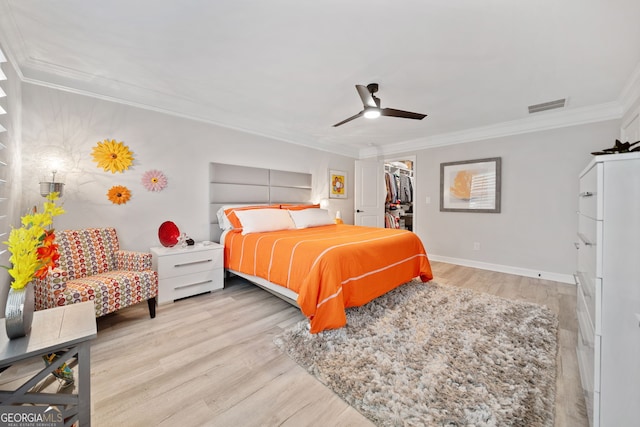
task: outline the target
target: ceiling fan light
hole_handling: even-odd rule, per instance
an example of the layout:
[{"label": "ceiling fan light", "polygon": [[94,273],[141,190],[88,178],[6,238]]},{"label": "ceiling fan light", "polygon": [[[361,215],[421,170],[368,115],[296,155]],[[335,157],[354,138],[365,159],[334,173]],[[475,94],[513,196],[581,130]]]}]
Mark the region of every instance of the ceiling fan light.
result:
[{"label": "ceiling fan light", "polygon": [[380,110],[376,108],[370,107],[372,108],[367,108],[364,113],[364,117],[370,119],[378,118],[381,114]]}]

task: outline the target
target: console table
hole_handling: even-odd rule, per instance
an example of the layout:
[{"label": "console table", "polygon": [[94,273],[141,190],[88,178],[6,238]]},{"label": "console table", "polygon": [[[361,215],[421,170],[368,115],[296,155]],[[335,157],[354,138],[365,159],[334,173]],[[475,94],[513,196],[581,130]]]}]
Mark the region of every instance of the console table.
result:
[{"label": "console table", "polygon": [[[57,352],[60,356],[55,362],[44,368],[15,390],[10,391],[0,390],[0,405],[27,404],[54,405],[64,407],[63,414],[67,426],[79,421],[81,427],[91,426],[90,371],[90,340],[96,337],[97,331],[93,301],[79,303],[35,312],[30,333],[25,337],[9,340],[5,332],[5,319],[0,319],[0,370],[8,367],[17,362],[27,359]],[[63,363],[69,364],[72,358],[77,358],[76,394],[39,393],[29,391],[49,375]]]}]

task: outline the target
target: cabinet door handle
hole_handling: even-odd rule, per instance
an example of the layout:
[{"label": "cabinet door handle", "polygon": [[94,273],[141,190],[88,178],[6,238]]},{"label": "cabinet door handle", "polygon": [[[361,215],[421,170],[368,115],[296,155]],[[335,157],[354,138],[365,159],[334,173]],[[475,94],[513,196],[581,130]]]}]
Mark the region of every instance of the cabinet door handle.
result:
[{"label": "cabinet door handle", "polygon": [[586,191],[584,192],[579,193],[579,196],[584,198],[589,197],[595,196],[593,195],[596,194],[588,191]]},{"label": "cabinet door handle", "polygon": [[583,272],[577,271],[574,275],[574,277],[576,281],[576,283],[585,295],[585,298],[593,299],[593,296],[590,290],[586,285],[588,281],[583,278],[584,273]]},{"label": "cabinet door handle", "polygon": [[578,233],[578,236],[583,243],[587,246],[595,246],[595,244],[586,238],[582,233]]},{"label": "cabinet door handle", "polygon": [[207,281],[196,282],[198,283],[193,283],[182,285],[177,286],[174,288],[175,290],[187,288],[191,287],[205,284],[210,283],[213,281],[211,280],[205,280]]},{"label": "cabinet door handle", "polygon": [[207,260],[202,260],[184,263],[179,264],[175,264],[174,267],[181,267],[198,264],[212,262],[212,259],[205,259]]}]

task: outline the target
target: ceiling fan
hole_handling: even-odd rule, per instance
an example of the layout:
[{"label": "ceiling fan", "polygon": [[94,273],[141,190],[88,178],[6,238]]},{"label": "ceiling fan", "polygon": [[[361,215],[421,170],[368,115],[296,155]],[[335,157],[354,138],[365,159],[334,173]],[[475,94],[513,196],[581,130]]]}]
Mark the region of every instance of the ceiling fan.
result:
[{"label": "ceiling fan", "polygon": [[389,108],[380,108],[380,99],[373,95],[378,91],[379,85],[376,83],[371,83],[366,86],[362,85],[355,85],[359,95],[362,100],[364,108],[361,112],[338,123],[332,126],[335,127],[342,125],[359,117],[363,116],[366,118],[376,118],[380,116],[387,116],[421,120],[427,115],[423,114],[406,111]]}]

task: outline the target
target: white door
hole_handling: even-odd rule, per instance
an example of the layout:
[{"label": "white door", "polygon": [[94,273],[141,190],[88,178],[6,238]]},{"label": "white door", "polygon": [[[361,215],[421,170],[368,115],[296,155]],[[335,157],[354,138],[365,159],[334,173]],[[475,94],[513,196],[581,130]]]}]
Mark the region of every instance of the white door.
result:
[{"label": "white door", "polygon": [[378,227],[384,228],[384,208],[386,193],[384,179],[384,162],[380,160],[375,159],[371,160],[355,160],[355,180],[354,184],[355,202],[355,225]]}]

